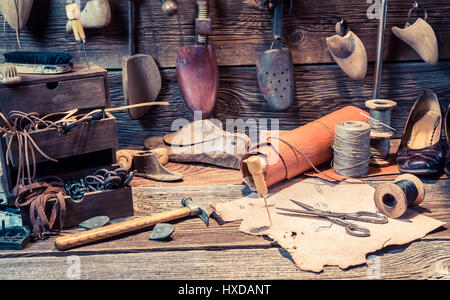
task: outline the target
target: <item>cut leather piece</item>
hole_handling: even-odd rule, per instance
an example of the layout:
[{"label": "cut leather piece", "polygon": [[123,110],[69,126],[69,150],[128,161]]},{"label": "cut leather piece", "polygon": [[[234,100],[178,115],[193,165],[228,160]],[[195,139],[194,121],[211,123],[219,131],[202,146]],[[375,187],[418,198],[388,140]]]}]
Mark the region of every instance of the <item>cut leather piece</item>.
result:
[{"label": "cut leather piece", "polygon": [[201,111],[203,119],[208,117],[212,112],[215,106],[218,89],[219,79],[219,73],[214,48],[210,45],[195,45],[191,46],[186,46],[179,48],[176,68],[177,78],[180,90],[186,106],[192,113]]},{"label": "cut leather piece", "polygon": [[357,35],[350,31],[349,30],[345,36],[336,35],[326,38],[327,45],[331,55],[342,70],[351,78],[355,80],[364,80],[367,70],[367,54],[364,45]]},{"label": "cut leather piece", "polygon": [[246,159],[253,155],[262,155],[266,161],[266,166],[264,176],[268,187],[284,180],[292,178],[312,168],[311,164],[317,167],[326,162],[330,161],[333,155],[332,146],[334,138],[334,127],[336,123],[348,121],[368,121],[361,113],[367,114],[362,110],[353,106],[347,106],[310,123],[290,131],[280,133],[279,139],[272,137],[268,139],[268,145],[263,144],[250,151],[242,157],[240,169],[244,179],[251,189],[255,188],[252,176],[248,170],[246,163]]},{"label": "cut leather piece", "polygon": [[168,182],[179,181],[183,179],[183,175],[178,173],[167,170],[164,166],[162,166],[158,159],[158,154],[153,151],[149,150],[147,151],[138,152],[133,154],[133,166],[136,171],[135,175],[141,177],[157,181]]},{"label": "cut leather piece", "polygon": [[[241,140],[237,146],[244,146],[241,148],[237,148],[237,150],[231,153],[248,150],[249,139],[247,135],[236,133],[232,133],[225,131],[221,128],[216,125],[210,120],[199,120],[190,123],[184,126],[176,132],[170,133],[163,137],[164,141],[167,145],[180,146],[190,146],[210,141],[219,139],[236,138]],[[216,151],[215,149],[211,151]]]},{"label": "cut leather piece", "polygon": [[397,26],[392,27],[392,32],[400,39],[406,43],[417,52],[420,57],[427,63],[431,65],[435,65],[438,60],[438,44],[436,36],[434,31],[430,24],[421,18],[418,18],[412,25],[407,22],[404,28],[395,27]]},{"label": "cut leather piece", "polygon": [[[122,57],[122,76],[125,105],[131,105],[155,101],[160,93],[161,87],[161,77],[159,69],[153,58],[149,55],[141,54]],[[151,105],[146,107],[133,108],[128,110],[131,119],[141,119],[151,110]]]},{"label": "cut leather piece", "polygon": [[425,90],[415,103],[410,111],[397,154],[397,164],[400,171],[420,175],[435,174],[442,170],[442,166],[444,158],[442,146],[440,142],[442,122],[442,114],[438,98],[436,94],[430,90]]},{"label": "cut leather piece", "polygon": [[247,135],[238,133],[231,133],[223,130],[217,126],[210,120],[200,120],[188,124],[176,132],[168,134],[163,137],[151,137],[145,140],[144,145],[145,149],[149,149],[164,148],[168,150],[169,160],[176,162],[201,163],[209,164],[234,169],[239,169],[240,160],[243,154],[247,152],[251,141]]},{"label": "cut leather piece", "polygon": [[[111,10],[109,0],[88,0],[84,8],[81,12],[81,19],[82,25],[84,29],[98,29],[106,27],[110,24],[111,20]],[[66,25],[66,32],[72,33],[72,28],[71,23],[69,20]]]},{"label": "cut leather piece", "polygon": [[291,54],[289,48],[283,48],[281,49],[274,49],[263,52],[259,57],[256,65],[257,67],[257,73],[258,83],[263,96],[272,110],[277,111],[283,111],[288,109],[293,104],[295,96],[295,87],[294,68]]},{"label": "cut leather piece", "polygon": [[376,207],[374,201],[374,188],[366,184],[353,184],[341,183],[336,185],[324,182],[318,179],[311,179],[298,178],[278,184],[271,189],[267,200],[272,218],[272,226],[263,230],[259,229],[267,224],[267,213],[264,202],[255,192],[241,199],[225,203],[218,204],[213,207],[218,215],[226,222],[241,220],[240,231],[251,235],[265,235],[274,240],[289,253],[293,261],[298,268],[305,271],[322,272],[325,266],[337,266],[343,269],[350,267],[367,263],[369,254],[391,245],[403,245],[423,237],[428,233],[444,225],[445,223],[409,210],[401,219],[389,219],[388,224],[375,224],[349,221],[358,225],[366,227],[370,230],[371,237],[355,237],[346,233],[344,227],[334,224],[327,220],[319,218],[303,217],[295,217],[278,214],[277,207],[294,208],[299,208],[288,199],[293,199],[322,210],[350,213],[358,211],[376,212]]},{"label": "cut leather piece", "polygon": [[[373,180],[373,177],[387,175],[394,175],[401,174],[400,170],[398,169],[397,165],[388,165],[390,166],[381,167],[369,166],[369,171],[367,175],[362,178],[358,178],[358,180]],[[335,182],[344,180],[350,177],[341,175],[335,172],[332,167],[325,170],[321,170],[321,172],[311,171],[304,173],[304,175],[312,177],[316,177],[330,182]]]},{"label": "cut leather piece", "polygon": [[[22,29],[26,24],[28,20],[34,0],[0,0],[0,10],[2,14],[8,23],[13,29],[18,30]],[[17,7],[15,6],[17,2]]]}]

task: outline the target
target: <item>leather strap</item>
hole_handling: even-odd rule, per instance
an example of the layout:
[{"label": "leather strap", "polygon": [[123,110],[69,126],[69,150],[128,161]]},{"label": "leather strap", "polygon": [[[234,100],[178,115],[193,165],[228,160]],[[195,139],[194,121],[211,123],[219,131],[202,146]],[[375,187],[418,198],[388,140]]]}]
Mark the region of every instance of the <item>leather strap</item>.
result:
[{"label": "leather strap", "polygon": [[[64,189],[62,180],[59,179],[51,182],[36,182],[28,186],[20,185],[15,188],[15,192],[17,196],[15,202],[16,207],[23,209],[28,207],[29,213],[29,217],[32,228],[31,236],[35,239],[43,239],[52,233],[58,233],[63,229],[66,212],[66,206],[65,199],[66,193]],[[47,203],[54,202],[49,216],[46,211]]]}]

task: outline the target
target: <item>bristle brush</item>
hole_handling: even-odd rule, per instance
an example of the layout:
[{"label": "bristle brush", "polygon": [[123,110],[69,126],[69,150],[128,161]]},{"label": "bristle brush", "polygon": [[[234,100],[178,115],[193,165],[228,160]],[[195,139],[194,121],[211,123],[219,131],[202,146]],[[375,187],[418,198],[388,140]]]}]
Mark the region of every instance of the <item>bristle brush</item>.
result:
[{"label": "bristle brush", "polygon": [[18,73],[17,69],[14,64],[6,63],[2,64],[0,64],[0,83],[7,85],[14,84],[21,82],[21,78]]},{"label": "bristle brush", "polygon": [[40,74],[56,74],[68,72],[73,70],[73,65],[71,61],[72,57],[70,54],[62,52],[51,52],[29,51],[15,51],[3,53],[5,62],[15,64],[19,73]]}]

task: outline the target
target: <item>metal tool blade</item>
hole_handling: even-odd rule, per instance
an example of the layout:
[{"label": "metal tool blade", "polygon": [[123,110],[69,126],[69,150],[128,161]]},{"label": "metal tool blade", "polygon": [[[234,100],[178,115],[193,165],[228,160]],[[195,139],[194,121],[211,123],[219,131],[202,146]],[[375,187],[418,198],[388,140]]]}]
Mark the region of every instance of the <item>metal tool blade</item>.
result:
[{"label": "metal tool blade", "polygon": [[81,44],[85,60],[86,63],[89,71],[90,71],[90,68],[86,52],[85,47],[83,42],[82,44]]},{"label": "metal tool blade", "polygon": [[159,223],[155,225],[149,238],[149,240],[163,240],[167,239],[172,235],[175,230],[175,229],[174,225],[166,223]]},{"label": "metal tool blade", "polygon": [[87,230],[96,229],[94,228],[99,228],[107,224],[110,220],[111,219],[107,216],[97,216],[86,220],[79,224],[79,226],[86,229]]}]

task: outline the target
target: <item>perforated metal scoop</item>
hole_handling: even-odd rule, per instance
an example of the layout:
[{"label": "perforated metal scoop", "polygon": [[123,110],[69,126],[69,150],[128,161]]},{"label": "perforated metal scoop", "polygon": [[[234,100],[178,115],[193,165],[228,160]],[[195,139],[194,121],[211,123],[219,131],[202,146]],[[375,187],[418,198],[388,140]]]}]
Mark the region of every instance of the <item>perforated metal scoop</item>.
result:
[{"label": "perforated metal scoop", "polygon": [[292,57],[288,48],[283,48],[279,49],[273,49],[263,52],[258,59],[257,64],[257,74],[259,86],[263,96],[271,108],[276,111],[282,111],[287,109],[294,103],[295,89],[294,68],[293,66]]},{"label": "perforated metal scoop", "polygon": [[[274,22],[273,29],[274,39],[270,50],[263,52],[257,60],[257,75],[259,86],[263,96],[271,108],[276,111],[282,111],[286,110],[293,104],[295,93],[294,68],[291,54],[289,49],[282,46],[281,41],[283,14],[284,0],[276,0],[274,3]],[[280,43],[280,48],[277,49],[273,47],[277,41]],[[292,0],[291,2],[290,12],[292,8]]]}]

